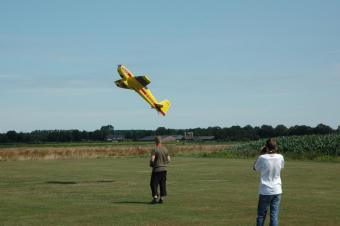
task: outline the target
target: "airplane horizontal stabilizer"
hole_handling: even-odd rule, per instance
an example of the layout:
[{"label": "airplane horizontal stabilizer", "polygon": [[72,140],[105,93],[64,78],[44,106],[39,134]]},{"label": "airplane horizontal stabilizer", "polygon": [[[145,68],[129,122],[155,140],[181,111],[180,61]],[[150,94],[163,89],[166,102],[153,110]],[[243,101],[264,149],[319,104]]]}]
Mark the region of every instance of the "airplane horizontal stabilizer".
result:
[{"label": "airplane horizontal stabilizer", "polygon": [[125,80],[124,79],[120,79],[120,80],[115,81],[116,86],[121,87],[119,88],[131,89],[127,84]]},{"label": "airplane horizontal stabilizer", "polygon": [[169,100],[164,100],[156,104],[165,115],[169,109],[171,104]]}]

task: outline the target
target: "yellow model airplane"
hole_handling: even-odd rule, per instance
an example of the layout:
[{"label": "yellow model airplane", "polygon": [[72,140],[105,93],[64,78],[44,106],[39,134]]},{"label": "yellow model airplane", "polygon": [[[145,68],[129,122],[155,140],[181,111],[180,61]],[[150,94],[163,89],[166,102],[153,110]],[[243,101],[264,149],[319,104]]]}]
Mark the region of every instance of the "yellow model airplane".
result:
[{"label": "yellow model airplane", "polygon": [[128,89],[132,89],[135,91],[144,99],[151,105],[151,107],[155,109],[164,116],[167,112],[170,106],[170,101],[168,100],[164,100],[160,102],[158,102],[151,92],[146,86],[151,82],[149,78],[145,75],[143,76],[139,76],[135,77],[124,65],[118,65],[117,71],[122,78],[122,79],[115,81],[115,83],[118,87]]}]

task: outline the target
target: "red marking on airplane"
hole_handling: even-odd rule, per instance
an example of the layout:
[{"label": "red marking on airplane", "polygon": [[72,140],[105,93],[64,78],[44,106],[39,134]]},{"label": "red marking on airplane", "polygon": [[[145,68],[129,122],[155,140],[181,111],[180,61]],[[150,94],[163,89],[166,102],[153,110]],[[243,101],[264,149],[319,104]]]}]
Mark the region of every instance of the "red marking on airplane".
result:
[{"label": "red marking on airplane", "polygon": [[131,73],[126,69],[123,67],[121,67],[124,72],[128,74],[127,75],[130,77],[133,77]]},{"label": "red marking on airplane", "polygon": [[145,95],[149,98],[155,108],[164,116],[165,116],[165,114],[152,99],[151,97],[150,99],[150,97],[144,89],[143,87],[141,90],[143,93]]}]

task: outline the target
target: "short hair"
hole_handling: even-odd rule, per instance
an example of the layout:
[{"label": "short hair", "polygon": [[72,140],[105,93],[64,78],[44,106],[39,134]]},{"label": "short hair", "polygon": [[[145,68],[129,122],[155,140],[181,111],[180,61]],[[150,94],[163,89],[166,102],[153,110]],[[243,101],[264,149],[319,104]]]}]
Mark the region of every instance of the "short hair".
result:
[{"label": "short hair", "polygon": [[270,138],[266,141],[266,145],[265,145],[268,152],[269,153],[273,153],[277,152],[277,143],[275,139],[274,138]]},{"label": "short hair", "polygon": [[267,149],[266,146],[262,146],[264,147],[261,147],[260,152],[261,156],[263,154],[265,154],[267,153]]},{"label": "short hair", "polygon": [[155,136],[155,138],[154,139],[156,144],[160,144],[161,142],[161,137],[159,136]]}]

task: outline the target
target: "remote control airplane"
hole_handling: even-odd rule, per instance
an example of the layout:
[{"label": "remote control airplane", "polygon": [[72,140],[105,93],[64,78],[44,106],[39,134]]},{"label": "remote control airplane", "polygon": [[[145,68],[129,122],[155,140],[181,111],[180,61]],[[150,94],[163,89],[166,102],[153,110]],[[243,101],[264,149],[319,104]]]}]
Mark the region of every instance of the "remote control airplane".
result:
[{"label": "remote control airplane", "polygon": [[115,83],[118,87],[127,89],[131,89],[135,91],[145,100],[149,103],[151,107],[155,109],[164,116],[167,112],[170,106],[170,101],[168,100],[164,100],[160,102],[158,102],[151,92],[146,86],[151,82],[149,78],[145,75],[143,76],[139,76],[135,77],[124,65],[118,65],[118,66],[117,70],[122,79],[115,81]]}]

